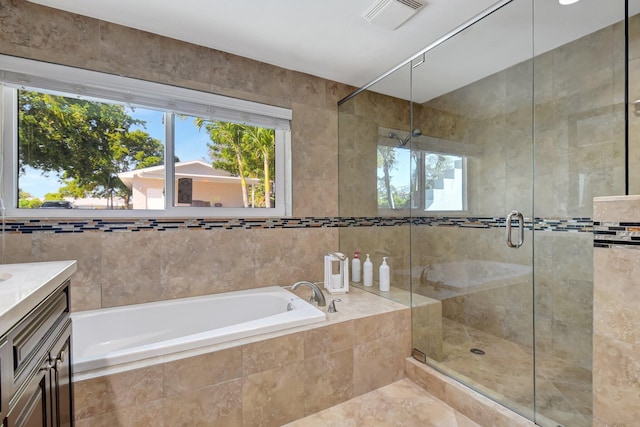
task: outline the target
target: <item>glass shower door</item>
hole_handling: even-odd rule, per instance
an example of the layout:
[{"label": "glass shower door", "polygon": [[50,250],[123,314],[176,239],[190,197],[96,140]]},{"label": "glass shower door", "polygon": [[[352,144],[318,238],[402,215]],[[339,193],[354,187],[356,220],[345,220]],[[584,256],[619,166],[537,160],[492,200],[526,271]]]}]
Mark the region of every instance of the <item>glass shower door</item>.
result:
[{"label": "glass shower door", "polygon": [[515,0],[425,53],[414,65],[412,76],[413,128],[419,128],[422,135],[411,138],[411,151],[416,163],[412,186],[416,193],[412,211],[411,246],[413,346],[426,356],[427,363],[532,420],[534,415],[533,256],[532,222],[533,214],[533,1]]}]

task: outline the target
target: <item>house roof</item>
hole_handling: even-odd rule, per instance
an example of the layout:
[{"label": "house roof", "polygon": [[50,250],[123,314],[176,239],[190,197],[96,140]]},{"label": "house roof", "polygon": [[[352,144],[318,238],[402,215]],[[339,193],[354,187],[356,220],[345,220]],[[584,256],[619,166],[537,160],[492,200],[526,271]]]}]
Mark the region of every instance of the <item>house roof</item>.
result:
[{"label": "house roof", "polygon": [[[240,183],[240,177],[232,176],[229,172],[222,170],[213,168],[210,164],[198,160],[179,162],[175,163],[175,178],[190,178],[197,181],[224,183]],[[132,188],[134,178],[153,179],[164,179],[165,173],[165,165],[148,167],[120,173],[117,175],[127,187]],[[260,183],[259,178],[246,178],[247,184],[256,184]]]}]

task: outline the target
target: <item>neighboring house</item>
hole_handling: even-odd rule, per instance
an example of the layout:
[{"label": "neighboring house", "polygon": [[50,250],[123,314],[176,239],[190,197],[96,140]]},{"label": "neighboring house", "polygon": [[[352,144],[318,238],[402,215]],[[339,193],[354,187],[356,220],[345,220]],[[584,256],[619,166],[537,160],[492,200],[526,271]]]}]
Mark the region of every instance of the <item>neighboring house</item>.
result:
[{"label": "neighboring house", "polygon": [[[243,207],[242,189],[240,178],[236,177],[225,171],[216,169],[204,162],[196,160],[175,163],[175,172],[176,200],[174,201],[176,206],[209,206],[232,207]],[[131,204],[133,209],[164,209],[164,165],[160,165],[121,173],[117,175],[126,186],[132,190]],[[260,179],[252,178],[246,178],[250,201],[253,186],[260,183]]]}]

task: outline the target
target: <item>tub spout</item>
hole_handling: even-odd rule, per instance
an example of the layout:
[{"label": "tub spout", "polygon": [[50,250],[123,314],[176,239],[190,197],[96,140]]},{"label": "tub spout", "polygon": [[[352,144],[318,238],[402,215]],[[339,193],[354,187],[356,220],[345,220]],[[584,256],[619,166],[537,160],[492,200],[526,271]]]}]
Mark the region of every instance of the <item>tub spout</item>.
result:
[{"label": "tub spout", "polygon": [[428,272],[431,268],[431,267],[428,263],[423,269],[420,275],[420,284],[422,285],[426,285],[428,280],[427,277]]},{"label": "tub spout", "polygon": [[307,281],[299,281],[294,284],[291,288],[293,290],[297,289],[300,286],[306,286],[311,288],[312,294],[309,301],[316,304],[321,307],[326,306],[326,302],[325,297],[321,289],[315,284],[311,282]]}]

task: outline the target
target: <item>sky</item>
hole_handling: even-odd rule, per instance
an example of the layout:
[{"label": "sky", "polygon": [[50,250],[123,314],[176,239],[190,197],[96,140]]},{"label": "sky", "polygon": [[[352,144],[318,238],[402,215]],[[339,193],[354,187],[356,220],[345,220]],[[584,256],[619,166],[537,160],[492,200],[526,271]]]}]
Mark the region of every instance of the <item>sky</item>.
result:
[{"label": "sky", "polygon": [[[206,145],[209,140],[208,135],[204,130],[199,131],[193,124],[193,118],[176,118],[175,127],[176,142],[175,153],[181,161],[197,160],[210,161]],[[57,192],[60,186],[59,177],[55,172],[44,175],[40,171],[30,168],[26,168],[26,174],[19,177],[19,188],[29,193],[32,197],[43,198],[46,193]],[[127,107],[127,113],[137,119],[146,121],[145,127],[138,127],[147,132],[153,137],[164,143],[165,139],[164,134],[163,113],[159,111],[139,108],[132,110]]]}]

